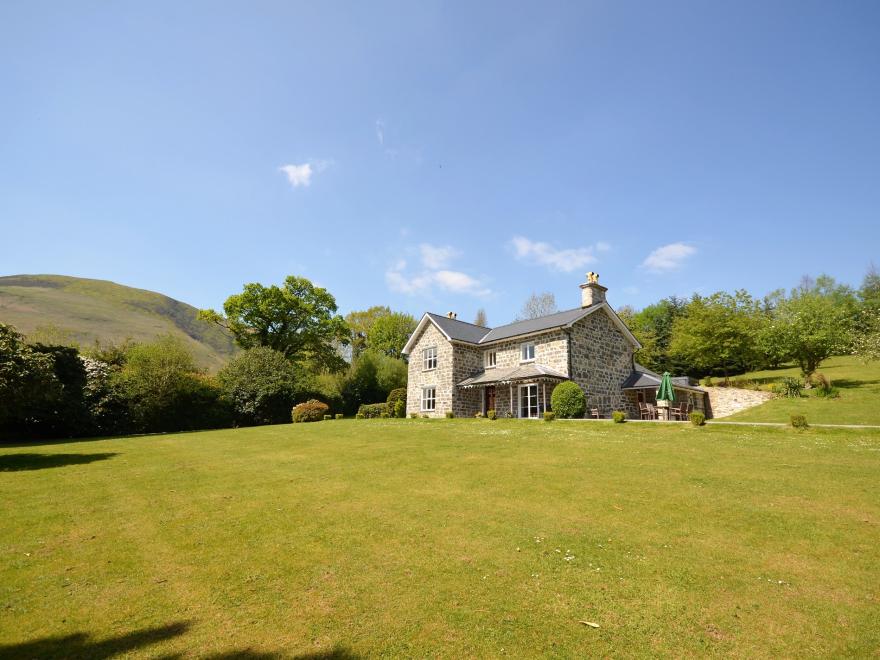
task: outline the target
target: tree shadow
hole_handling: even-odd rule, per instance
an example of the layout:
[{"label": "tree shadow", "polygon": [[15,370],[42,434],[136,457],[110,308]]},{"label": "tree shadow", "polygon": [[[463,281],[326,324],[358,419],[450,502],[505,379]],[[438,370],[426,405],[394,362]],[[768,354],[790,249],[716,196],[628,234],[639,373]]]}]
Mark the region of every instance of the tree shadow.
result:
[{"label": "tree shadow", "polygon": [[832,379],[831,381],[833,386],[846,389],[859,388],[868,385],[874,385],[880,383],[880,380],[857,380],[840,378],[842,379]]},{"label": "tree shadow", "polygon": [[26,471],[86,464],[115,457],[118,453],[68,454],[47,454],[24,453],[0,455],[0,472]]},{"label": "tree shadow", "polygon": [[285,658],[292,660],[359,660],[360,656],[341,646],[336,646],[331,649],[294,655],[287,653],[254,651],[246,649],[205,656],[206,660],[278,660]]},{"label": "tree shadow", "polygon": [[85,658],[99,660],[109,658],[178,636],[186,632],[190,626],[190,622],[178,622],[164,626],[144,629],[126,634],[101,640],[95,639],[88,633],[77,633],[65,636],[50,637],[12,645],[0,645],[0,660],[5,660],[38,658],[42,659],[57,658]]}]

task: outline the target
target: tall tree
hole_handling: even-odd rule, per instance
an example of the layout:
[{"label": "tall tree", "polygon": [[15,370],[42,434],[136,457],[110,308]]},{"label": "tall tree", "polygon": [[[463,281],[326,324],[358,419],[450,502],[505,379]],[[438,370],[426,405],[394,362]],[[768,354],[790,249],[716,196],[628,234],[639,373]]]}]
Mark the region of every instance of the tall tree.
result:
[{"label": "tall tree", "polygon": [[350,332],[343,318],[338,315],[335,298],[325,289],[314,285],[306,278],[288,276],[281,287],[274,285],[267,287],[257,283],[246,284],[242,293],[229,296],[224,304],[224,315],[212,310],[202,310],[199,317],[227,328],[241,347],[247,349],[263,345],[278,351],[296,363],[308,361],[317,366],[333,370],[344,367],[344,361],[336,348],[336,343],[350,343]]},{"label": "tall tree", "polygon": [[482,327],[487,327],[487,316],[484,308],[479,308],[476,313],[473,324]]},{"label": "tall tree", "polygon": [[558,312],[558,308],[556,303],[554,294],[550,292],[535,293],[533,292],[523,305],[521,310],[515,320],[519,321],[537,318]]},{"label": "tall tree", "polygon": [[394,358],[402,358],[401,352],[407,341],[417,326],[417,321],[412,315],[398,312],[393,312],[377,319],[373,324],[367,337],[367,347]]},{"label": "tall tree", "polygon": [[668,353],[672,332],[673,323],[683,312],[686,302],[673,296],[646,307],[637,313],[629,309],[623,310],[623,319],[643,347],[635,356],[637,361],[649,368],[658,372],[669,371],[673,373],[681,372],[683,365]]},{"label": "tall tree", "polygon": [[369,336],[373,326],[379,318],[380,319],[393,313],[388,306],[373,306],[365,310],[353,311],[345,316],[345,320],[350,330],[351,336],[352,359],[359,355],[367,348]]}]

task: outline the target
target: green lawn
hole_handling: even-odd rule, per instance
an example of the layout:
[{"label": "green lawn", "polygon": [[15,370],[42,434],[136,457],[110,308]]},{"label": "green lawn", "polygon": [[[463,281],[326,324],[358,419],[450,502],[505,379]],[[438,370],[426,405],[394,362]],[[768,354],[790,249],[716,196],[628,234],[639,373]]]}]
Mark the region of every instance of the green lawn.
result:
[{"label": "green lawn", "polygon": [[[809,422],[815,423],[880,425],[880,363],[875,362],[866,364],[854,356],[831,357],[822,364],[819,371],[827,376],[840,391],[840,398],[828,399],[817,397],[807,390],[801,399],[778,398],[726,418],[735,421],[774,422],[789,422],[791,414],[804,414]],[[800,370],[795,366],[780,369],[760,371],[746,374],[742,377],[765,383],[775,382],[787,376],[800,378]]]},{"label": "green lawn", "polygon": [[284,657],[439,656],[581,657],[640,656],[839,657],[876,655],[880,645],[880,431],[672,425],[466,420],[347,420],[235,430],[0,448],[0,553],[0,657],[108,657],[117,653],[154,657]]}]

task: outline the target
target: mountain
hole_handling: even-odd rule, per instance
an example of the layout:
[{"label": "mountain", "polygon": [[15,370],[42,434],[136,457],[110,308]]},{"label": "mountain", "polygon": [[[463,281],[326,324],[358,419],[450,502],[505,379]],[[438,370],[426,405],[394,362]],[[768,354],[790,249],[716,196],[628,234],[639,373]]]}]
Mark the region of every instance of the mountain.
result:
[{"label": "mountain", "polygon": [[41,337],[71,339],[85,347],[96,341],[119,343],[125,340],[148,341],[163,333],[181,338],[190,349],[199,365],[212,372],[217,371],[237,350],[230,335],[223,328],[198,320],[195,307],[155,292],[125,286],[108,281],[53,275],[16,275],[0,277],[0,321],[14,326],[22,333]]}]

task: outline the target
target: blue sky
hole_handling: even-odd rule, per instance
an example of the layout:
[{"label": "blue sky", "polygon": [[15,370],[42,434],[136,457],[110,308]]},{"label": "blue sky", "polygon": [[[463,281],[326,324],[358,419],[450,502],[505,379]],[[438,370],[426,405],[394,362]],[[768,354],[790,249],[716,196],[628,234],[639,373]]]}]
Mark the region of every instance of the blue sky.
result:
[{"label": "blue sky", "polygon": [[332,290],[343,312],[381,303],[412,312],[456,310],[464,320],[484,306],[492,323],[508,322],[531,291],[551,290],[562,309],[579,305],[579,285],[588,269],[600,272],[612,304],[642,306],[667,295],[747,288],[757,295],[823,271],[855,284],[880,254],[880,4],[874,2],[785,2],[297,3],[27,2],[0,4],[0,274],[57,273],[108,279],[165,293],[198,306],[217,306],[245,282],[278,283],[288,274],[303,275]]}]

